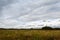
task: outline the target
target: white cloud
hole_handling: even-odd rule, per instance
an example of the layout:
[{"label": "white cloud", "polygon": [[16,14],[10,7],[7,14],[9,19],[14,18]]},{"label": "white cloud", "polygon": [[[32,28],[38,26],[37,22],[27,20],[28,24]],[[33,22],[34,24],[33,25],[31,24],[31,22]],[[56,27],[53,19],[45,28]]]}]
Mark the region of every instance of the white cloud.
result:
[{"label": "white cloud", "polygon": [[[60,7],[59,3],[60,5],[60,0],[16,0],[18,1],[14,0],[9,0],[11,1],[7,0],[4,0],[4,3],[1,3],[0,6],[2,5],[4,6],[0,7],[1,9],[2,7],[0,14],[1,14],[0,19],[1,22],[0,23],[2,24],[1,28],[2,26],[7,28],[10,27],[14,28],[21,25],[25,25],[25,23],[27,23],[41,20],[53,19],[56,19],[57,21],[57,18],[60,19]],[[53,24],[55,23],[53,22],[52,22]],[[53,21],[54,20],[52,20],[52,21]],[[6,24],[6,22],[7,22],[7,23]],[[37,24],[38,24],[38,23],[37,22]],[[60,23],[59,22],[59,24],[60,24]]]}]

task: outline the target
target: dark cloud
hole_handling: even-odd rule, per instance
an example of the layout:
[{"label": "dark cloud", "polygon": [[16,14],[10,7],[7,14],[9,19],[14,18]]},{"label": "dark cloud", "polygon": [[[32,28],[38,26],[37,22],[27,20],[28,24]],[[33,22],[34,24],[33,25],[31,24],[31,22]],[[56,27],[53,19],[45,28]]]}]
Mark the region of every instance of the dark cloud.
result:
[{"label": "dark cloud", "polygon": [[13,0],[0,0],[0,9],[1,11],[2,7],[10,4],[13,3]]}]

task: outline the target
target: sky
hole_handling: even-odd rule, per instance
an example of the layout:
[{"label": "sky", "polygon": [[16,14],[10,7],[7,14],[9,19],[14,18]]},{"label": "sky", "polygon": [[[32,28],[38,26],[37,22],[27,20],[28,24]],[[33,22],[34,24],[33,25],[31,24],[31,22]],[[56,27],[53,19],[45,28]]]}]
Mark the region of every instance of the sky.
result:
[{"label": "sky", "polygon": [[[27,27],[28,25],[39,24],[40,25],[42,23],[45,25],[47,23],[47,25],[51,26],[50,24],[52,24],[53,26],[56,26],[59,27],[59,24],[60,24],[59,20],[60,21],[60,0],[0,0],[0,28],[30,28],[31,26],[30,27]],[[43,21],[45,20],[46,22]],[[33,28],[35,28],[34,26]],[[42,20],[42,21],[41,21]],[[48,22],[49,21],[49,22]],[[55,24],[54,24],[55,23]],[[35,25],[36,26],[36,25]],[[36,27],[37,28],[37,27]],[[41,27],[40,27],[41,28]]]}]

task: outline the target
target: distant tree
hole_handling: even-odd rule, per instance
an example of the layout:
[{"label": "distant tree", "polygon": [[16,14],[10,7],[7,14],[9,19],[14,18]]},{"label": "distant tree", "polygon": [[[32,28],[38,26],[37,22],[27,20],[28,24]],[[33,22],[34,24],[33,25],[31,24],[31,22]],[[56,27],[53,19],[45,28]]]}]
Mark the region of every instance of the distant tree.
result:
[{"label": "distant tree", "polygon": [[46,26],[41,29],[45,30],[52,30],[54,28],[47,26]]},{"label": "distant tree", "polygon": [[4,30],[4,28],[0,28],[0,30]]},{"label": "distant tree", "polygon": [[54,28],[54,30],[60,30],[60,28]]}]

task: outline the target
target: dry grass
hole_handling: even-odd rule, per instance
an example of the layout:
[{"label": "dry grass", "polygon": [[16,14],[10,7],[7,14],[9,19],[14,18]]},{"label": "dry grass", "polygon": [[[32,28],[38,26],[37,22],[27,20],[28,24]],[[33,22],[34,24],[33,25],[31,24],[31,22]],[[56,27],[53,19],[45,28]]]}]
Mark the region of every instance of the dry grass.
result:
[{"label": "dry grass", "polygon": [[0,40],[60,40],[60,30],[0,30]]}]

